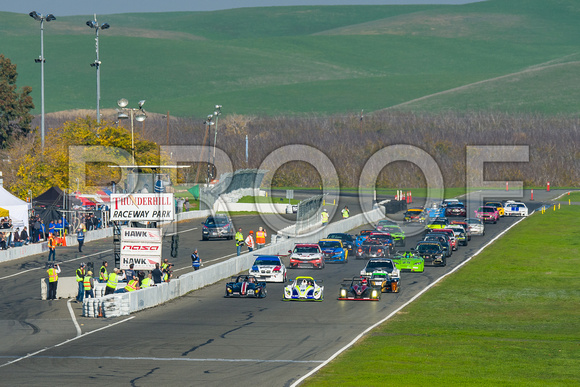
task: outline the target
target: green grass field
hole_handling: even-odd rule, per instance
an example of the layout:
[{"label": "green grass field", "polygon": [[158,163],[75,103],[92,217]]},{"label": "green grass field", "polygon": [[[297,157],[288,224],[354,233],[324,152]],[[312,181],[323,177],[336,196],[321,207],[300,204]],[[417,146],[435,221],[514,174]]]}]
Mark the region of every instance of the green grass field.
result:
[{"label": "green grass field", "polygon": [[561,386],[580,384],[580,374],[577,370],[580,359],[580,277],[578,268],[580,264],[580,206],[562,206],[561,210],[534,215],[524,221],[457,272],[434,287],[383,325],[373,331],[362,340],[306,382],[304,386],[376,386],[391,385],[414,386],[440,385]]},{"label": "green grass field", "polygon": [[[490,0],[465,5],[335,6],[245,8],[211,12],[99,15],[99,21],[108,22],[112,27],[100,33],[101,85],[101,109],[115,108],[117,99],[124,97],[134,104],[141,99],[148,100],[145,108],[151,112],[187,117],[205,117],[216,103],[224,105],[223,114],[269,115],[340,114],[392,108],[415,111],[482,110],[576,114],[580,82],[578,74],[580,29],[580,4],[572,0],[549,2],[542,0]],[[46,112],[95,108],[95,69],[89,66],[95,59],[94,31],[84,25],[91,16],[60,17],[46,24],[44,34],[45,54]],[[40,108],[40,68],[33,60],[40,54],[39,25],[27,15],[0,12],[0,36],[3,54],[18,65],[18,86],[31,85],[38,115]]]}]

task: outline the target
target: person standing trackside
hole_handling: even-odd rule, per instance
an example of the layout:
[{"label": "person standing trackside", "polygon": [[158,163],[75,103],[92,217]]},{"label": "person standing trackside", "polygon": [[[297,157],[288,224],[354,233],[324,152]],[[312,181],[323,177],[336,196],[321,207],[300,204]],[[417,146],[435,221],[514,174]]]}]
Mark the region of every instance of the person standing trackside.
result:
[{"label": "person standing trackside", "polygon": [[84,243],[85,235],[83,227],[82,228],[82,224],[77,231],[78,250],[78,251],[82,253],[82,247]]},{"label": "person standing trackside", "polygon": [[114,268],[113,272],[110,274],[108,279],[107,284],[105,291],[105,295],[113,294],[115,291],[117,287],[118,282],[123,280],[125,278],[125,274],[123,271],[123,274],[119,275],[120,270],[118,268]]},{"label": "person standing trackside", "polygon": [[255,244],[254,243],[253,234],[253,230],[250,230],[249,233],[248,237],[245,240],[245,244],[247,245],[249,253],[250,251],[251,253],[254,249]]},{"label": "person standing trackside", "polygon": [[82,304],[84,297],[84,283],[83,283],[85,275],[85,264],[81,263],[79,268],[77,269],[75,273],[76,279],[78,286],[78,293],[76,299],[77,302],[81,302]]},{"label": "person standing trackside", "polygon": [[58,275],[61,271],[59,265],[57,264],[51,264],[48,270],[47,271],[49,278],[49,284],[48,289],[47,300],[55,300],[56,298],[57,289],[58,281]]},{"label": "person standing trackside", "polygon": [[88,271],[83,281],[84,285],[85,294],[85,298],[90,298],[88,297],[94,298],[94,291],[93,293],[94,285],[94,281],[92,277],[93,274],[92,271]]},{"label": "person standing trackside", "polygon": [[265,246],[267,234],[265,230],[261,227],[259,227],[259,229],[256,233],[256,240],[257,248],[260,249]]},{"label": "person standing trackside", "polygon": [[346,205],[342,211],[342,215],[343,219],[345,219],[349,218],[350,214],[349,210],[347,206]]},{"label": "person standing trackside", "polygon": [[49,253],[48,257],[48,261],[50,262],[52,256],[52,260],[54,263],[55,259],[56,241],[52,233],[49,233],[48,242]]},{"label": "person standing trackside", "polygon": [[321,211],[321,216],[322,226],[324,226],[328,224],[329,216],[326,210],[327,209],[323,209],[322,213]]},{"label": "person standing trackside", "polygon": [[155,265],[155,269],[151,271],[152,276],[155,284],[159,284],[162,282],[163,272],[160,270],[159,263],[156,263]]},{"label": "person standing trackside", "polygon": [[108,280],[108,276],[107,267],[108,265],[107,261],[103,261],[103,263],[100,269],[99,280],[100,283],[106,283]]},{"label": "person standing trackside", "polygon": [[199,256],[198,251],[196,248],[192,254],[191,253],[192,265],[194,271],[198,270],[202,264],[201,258]]},{"label": "person standing trackside", "polygon": [[244,244],[244,237],[242,233],[242,228],[239,228],[237,233],[235,234],[235,238],[237,250],[237,255],[238,257],[241,253],[241,248]]}]

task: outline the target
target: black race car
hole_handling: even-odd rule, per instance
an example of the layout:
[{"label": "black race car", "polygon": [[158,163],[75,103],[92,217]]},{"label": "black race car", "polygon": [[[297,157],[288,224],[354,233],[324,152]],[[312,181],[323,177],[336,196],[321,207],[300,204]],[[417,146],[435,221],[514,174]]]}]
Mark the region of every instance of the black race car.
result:
[{"label": "black race car", "polygon": [[202,224],[202,240],[208,240],[211,238],[220,238],[233,239],[235,232],[233,224],[231,219],[227,215],[223,214],[219,214],[214,216],[208,216]]},{"label": "black race car", "polygon": [[370,238],[364,241],[363,241],[361,245],[356,250],[356,259],[377,258],[382,258],[386,257],[386,252],[387,248],[384,246],[383,242],[378,240]]},{"label": "black race car", "polygon": [[375,288],[370,285],[369,280],[365,277],[354,277],[351,279],[346,278],[342,281],[348,281],[347,283],[343,283],[339,292],[338,300],[356,300],[379,301],[380,299],[381,293],[380,289]]},{"label": "black race car", "polygon": [[447,217],[451,217],[455,216],[465,218],[466,216],[466,208],[464,204],[460,203],[449,203],[445,209],[445,216]]},{"label": "black race car", "polygon": [[355,239],[351,234],[343,233],[331,233],[325,238],[328,239],[340,239],[342,242],[344,247],[346,247],[349,251],[351,254],[354,250],[355,246]]},{"label": "black race car", "polygon": [[432,241],[422,241],[417,244],[416,250],[416,254],[420,255],[424,260],[425,264],[430,263],[434,266],[446,266],[446,256],[442,246],[439,242]]},{"label": "black race car", "polygon": [[225,297],[247,297],[262,298],[266,297],[267,293],[266,286],[266,282],[258,282],[255,276],[250,275],[240,275],[236,277],[232,277],[231,282],[226,283]]}]

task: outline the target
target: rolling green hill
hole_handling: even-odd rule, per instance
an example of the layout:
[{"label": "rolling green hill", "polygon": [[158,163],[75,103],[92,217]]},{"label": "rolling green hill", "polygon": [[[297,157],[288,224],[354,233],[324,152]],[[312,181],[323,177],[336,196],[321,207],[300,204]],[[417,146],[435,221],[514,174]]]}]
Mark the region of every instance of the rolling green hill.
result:
[{"label": "rolling green hill", "polygon": [[[580,82],[577,70],[580,58],[580,4],[573,0],[490,0],[483,2],[454,6],[353,6],[248,8],[210,12],[98,15],[99,22],[108,22],[112,27],[100,33],[101,84],[101,109],[116,107],[116,100],[124,97],[135,103],[142,98],[147,100],[146,110],[161,113],[168,111],[175,116],[206,116],[215,104],[224,105],[224,113],[257,115],[332,114],[364,110],[368,112],[387,108],[413,111],[484,110],[576,114]],[[94,32],[84,24],[91,16],[60,17],[45,25],[44,36],[45,49],[46,112],[74,109],[95,109],[96,79],[94,68],[89,66],[95,59]],[[40,113],[40,68],[33,60],[40,55],[39,25],[27,15],[0,12],[0,51],[18,65],[18,86],[31,85],[37,108],[34,113]]]}]

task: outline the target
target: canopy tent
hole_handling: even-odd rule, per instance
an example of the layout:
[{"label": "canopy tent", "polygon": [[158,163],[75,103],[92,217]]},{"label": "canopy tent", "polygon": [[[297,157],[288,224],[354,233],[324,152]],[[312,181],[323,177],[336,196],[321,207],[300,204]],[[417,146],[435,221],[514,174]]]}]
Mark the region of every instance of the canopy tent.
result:
[{"label": "canopy tent", "polygon": [[55,207],[59,209],[63,209],[63,199],[64,193],[58,186],[54,186],[38,196],[32,199],[32,202],[35,208],[46,208]]},{"label": "canopy tent", "polygon": [[1,207],[9,211],[10,217],[12,221],[13,227],[21,228],[25,226],[29,229],[29,215],[28,211],[31,207],[30,203],[28,203],[18,198],[12,194],[2,187],[0,187],[0,207]]}]

